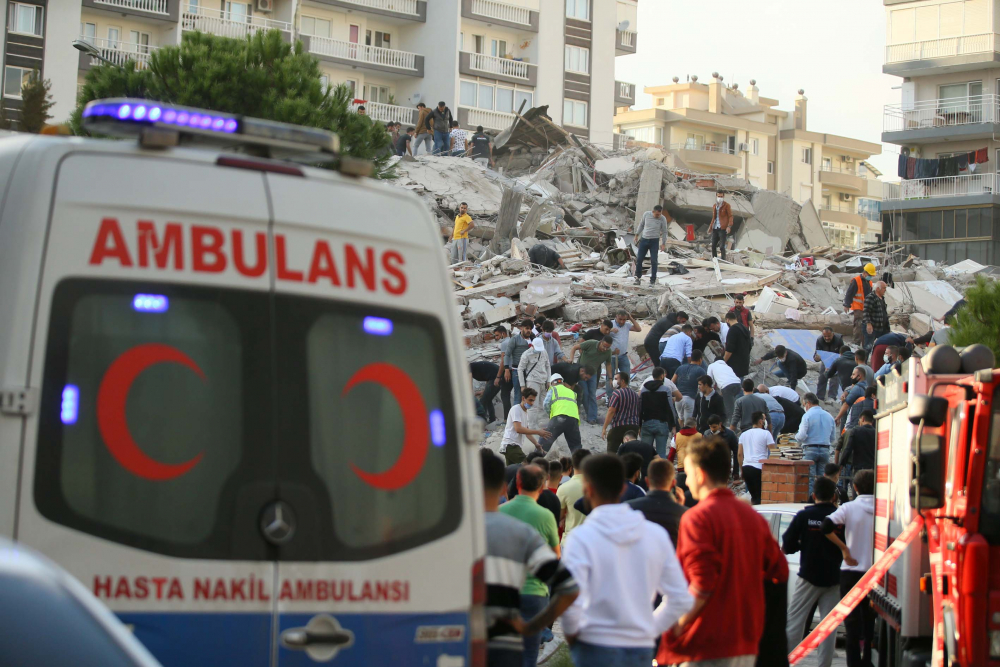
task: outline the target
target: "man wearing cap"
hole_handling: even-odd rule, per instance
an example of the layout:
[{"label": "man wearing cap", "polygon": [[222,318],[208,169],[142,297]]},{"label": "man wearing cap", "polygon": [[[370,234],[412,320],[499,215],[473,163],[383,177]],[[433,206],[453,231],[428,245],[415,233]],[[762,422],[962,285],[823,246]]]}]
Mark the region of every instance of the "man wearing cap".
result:
[{"label": "man wearing cap", "polygon": [[848,284],[843,303],[844,311],[853,316],[853,336],[855,345],[864,345],[864,328],[863,323],[865,299],[872,291],[871,278],[876,272],[875,264],[869,263],[864,266],[863,272],[854,277]]},{"label": "man wearing cap", "polygon": [[539,441],[539,446],[547,452],[551,449],[555,441],[560,435],[564,435],[571,454],[582,448],[580,429],[579,409],[575,392],[564,384],[562,376],[556,373],[550,376],[549,380],[550,388],[543,402],[543,409],[549,412],[550,418],[546,430],[550,433]]}]

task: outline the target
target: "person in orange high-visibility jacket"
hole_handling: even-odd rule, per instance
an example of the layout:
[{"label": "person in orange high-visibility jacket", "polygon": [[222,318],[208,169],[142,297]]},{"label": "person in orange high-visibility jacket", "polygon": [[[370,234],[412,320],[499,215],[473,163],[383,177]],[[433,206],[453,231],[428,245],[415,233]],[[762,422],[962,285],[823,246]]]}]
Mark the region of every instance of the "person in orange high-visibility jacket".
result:
[{"label": "person in orange high-visibility jacket", "polygon": [[854,277],[848,284],[843,304],[845,311],[853,316],[853,332],[854,342],[859,345],[864,345],[863,316],[865,299],[872,289],[871,279],[876,274],[876,268],[871,262],[864,266],[863,272]]}]

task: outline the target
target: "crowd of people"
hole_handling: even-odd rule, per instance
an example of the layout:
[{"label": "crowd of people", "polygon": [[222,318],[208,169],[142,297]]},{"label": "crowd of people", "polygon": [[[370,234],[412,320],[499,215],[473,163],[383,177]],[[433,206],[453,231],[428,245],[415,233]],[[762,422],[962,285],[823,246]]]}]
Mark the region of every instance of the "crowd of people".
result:
[{"label": "crowd of people", "polygon": [[[462,128],[445,101],[440,101],[436,108],[430,109],[422,102],[416,105],[417,117],[416,124],[403,129],[403,123],[396,121],[389,121],[385,126],[390,136],[393,154],[400,157],[407,155],[414,157],[420,154],[460,157],[468,157],[485,166],[494,166],[492,138],[486,134],[482,126],[478,126],[471,136]],[[358,107],[358,113],[366,114],[364,105]]]},{"label": "crowd of people", "polygon": [[[697,326],[685,312],[672,312],[645,329],[625,310],[591,330],[576,330],[565,346],[553,323],[543,317],[521,321],[511,335],[501,326],[494,333],[502,339],[500,363],[473,362],[473,378],[486,382],[479,406],[487,422],[500,419],[493,400],[500,393],[506,420],[499,455],[483,448],[486,506],[532,526],[545,544],[546,567],[537,571],[538,557],[527,558],[518,571],[528,576],[520,597],[490,595],[490,665],[532,665],[554,619],[560,616],[575,665],[689,665],[736,666],[787,664],[787,653],[805,636],[816,607],[825,615],[871,566],[874,496],[876,379],[906,361],[915,345],[934,342],[888,332],[883,297],[886,287],[866,269],[857,282],[863,300],[855,349],[829,327],[818,336],[812,359],[780,345],[755,360],[752,356],[754,317],[740,296],[723,318],[705,318]],[[761,503],[762,467],[779,438],[792,437],[810,466],[810,504],[796,516],[778,543],[752,505]],[[845,621],[848,666],[870,665],[874,618],[868,603],[861,603]],[[636,391],[629,356],[631,333],[645,333],[643,347],[656,364]],[[600,426],[606,454],[583,448],[580,420]],[[790,602],[787,598],[788,567],[780,551],[801,554],[798,584]],[[756,384],[750,375],[763,364],[785,383]],[[835,633],[817,649],[821,667],[832,663]],[[551,447],[562,436],[572,456],[555,460]],[[488,548],[508,549],[510,540],[488,533]],[[802,383],[811,370],[819,375],[815,393]],[[602,371],[607,411],[598,422]]]}]

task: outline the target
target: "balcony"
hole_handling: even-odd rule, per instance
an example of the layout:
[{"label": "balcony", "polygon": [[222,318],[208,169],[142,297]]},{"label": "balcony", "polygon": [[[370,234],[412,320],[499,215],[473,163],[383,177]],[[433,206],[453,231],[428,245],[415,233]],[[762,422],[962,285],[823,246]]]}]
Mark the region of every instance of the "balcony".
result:
[{"label": "balcony", "polygon": [[144,19],[152,21],[177,22],[181,0],[82,0],[83,8],[114,12],[115,14]]},{"label": "balcony", "polygon": [[615,106],[619,107],[631,106],[635,104],[635,84],[619,81],[615,81]]},{"label": "balcony", "polygon": [[539,12],[531,9],[496,0],[461,0],[461,14],[463,18],[479,21],[487,24],[512,28],[523,31],[538,32],[539,24]]},{"label": "balcony", "polygon": [[427,6],[426,0],[312,0],[315,2],[340,8],[350,11],[358,10],[381,16],[408,21],[426,22]]},{"label": "balcony", "polygon": [[855,169],[851,167],[836,167],[824,165],[820,167],[819,178],[821,184],[848,191],[859,196],[864,196],[868,194],[867,179],[858,175]]},{"label": "balcony", "polygon": [[632,54],[636,53],[637,32],[631,31],[622,31],[616,29],[616,56]]},{"label": "balcony", "polygon": [[868,220],[865,216],[858,213],[856,206],[853,202],[834,202],[830,204],[821,204],[819,207],[819,216],[822,222],[832,224],[851,225],[862,230],[866,229]]},{"label": "balcony", "polygon": [[953,139],[991,139],[996,131],[995,124],[1000,123],[1000,97],[992,94],[968,97],[926,100],[908,104],[886,105],[884,109],[882,142],[901,144],[916,144],[946,141]]},{"label": "balcony", "polygon": [[670,150],[675,151],[682,160],[690,165],[704,165],[716,170],[723,169],[724,171],[716,173],[733,173],[741,167],[741,160],[734,150],[726,146],[712,143],[700,144],[693,142],[669,145]]},{"label": "balcony", "polygon": [[884,73],[902,76],[918,75],[979,69],[985,64],[998,61],[996,52],[1000,42],[995,33],[983,33],[978,35],[963,36],[890,45],[886,46]]},{"label": "balcony", "polygon": [[424,56],[404,51],[364,45],[352,42],[308,35],[300,35],[304,46],[309,52],[327,61],[356,68],[361,68],[405,76],[422,77],[424,72]]},{"label": "balcony", "polygon": [[[374,102],[364,102],[366,114],[373,119],[384,123],[397,122],[402,123],[404,132],[407,126],[415,126],[418,118],[416,107],[406,107]],[[351,110],[356,112],[359,104],[353,104]]]},{"label": "balcony", "polygon": [[514,121],[516,117],[513,113],[508,113],[489,110],[485,110],[469,107],[459,106],[457,119],[461,126],[473,129],[481,125],[484,129],[501,131],[507,129]]},{"label": "balcony", "polygon": [[537,85],[537,65],[508,58],[502,58],[463,51],[459,53],[459,73],[471,76],[477,76],[490,78],[499,81],[524,84],[532,86]]},{"label": "balcony", "polygon": [[938,208],[983,204],[998,204],[1000,200],[996,195],[996,172],[920,179],[903,180],[899,183],[884,183],[883,210],[893,209],[902,210],[933,207]]},{"label": "balcony", "polygon": [[229,12],[204,7],[188,6],[183,14],[182,21],[182,29],[188,31],[196,31],[208,33],[224,37],[243,39],[259,31],[274,30],[279,30],[286,41],[291,41],[291,23],[270,19],[259,16],[242,16]]},{"label": "balcony", "polygon": [[[123,66],[127,60],[135,60],[137,69],[145,69],[148,65],[151,52],[159,47],[81,36],[80,40],[85,41],[97,47],[100,51],[102,57],[114,65]],[[99,59],[80,52],[79,57],[79,71],[86,71],[102,63]]]}]

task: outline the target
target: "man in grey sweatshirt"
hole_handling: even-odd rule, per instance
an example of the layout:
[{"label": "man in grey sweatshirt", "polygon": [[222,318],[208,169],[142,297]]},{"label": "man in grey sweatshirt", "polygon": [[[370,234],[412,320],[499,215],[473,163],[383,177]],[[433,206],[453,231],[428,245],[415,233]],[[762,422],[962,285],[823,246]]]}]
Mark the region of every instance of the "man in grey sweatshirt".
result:
[{"label": "man in grey sweatshirt", "polygon": [[658,250],[665,250],[668,220],[662,212],[662,206],[656,204],[652,211],[645,212],[636,231],[636,237],[638,241],[636,265],[636,274],[635,285],[640,284],[643,271],[643,263],[648,251],[651,263],[650,281],[651,285],[656,283],[658,260]]}]

